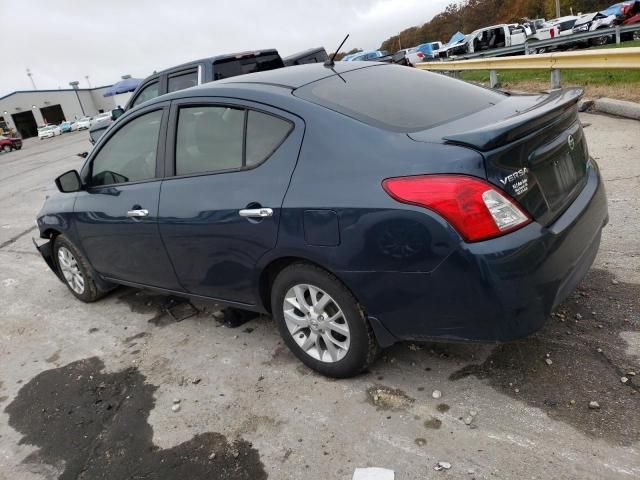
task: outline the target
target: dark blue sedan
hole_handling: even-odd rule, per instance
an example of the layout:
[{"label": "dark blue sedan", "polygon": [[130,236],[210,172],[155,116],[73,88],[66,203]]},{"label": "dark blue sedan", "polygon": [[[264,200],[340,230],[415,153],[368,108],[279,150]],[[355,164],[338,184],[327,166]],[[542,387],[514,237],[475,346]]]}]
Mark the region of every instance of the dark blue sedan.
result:
[{"label": "dark blue sedan", "polygon": [[49,197],[38,217],[42,253],[48,264],[79,300],[93,302],[119,284],[210,300],[243,309],[271,313],[286,343],[305,364],[328,376],[343,377],[356,374],[373,362],[379,349],[399,340],[449,340],[506,341],[538,330],[550,313],[576,287],[593,263],[608,216],[605,192],[596,163],[590,158],[576,107],[582,92],[576,88],[535,95],[509,95],[436,74],[393,65],[356,62],[298,66],[236,77],[158,97],[129,111],[110,127],[87,158],[80,172],[66,172],[55,181],[61,193]]}]

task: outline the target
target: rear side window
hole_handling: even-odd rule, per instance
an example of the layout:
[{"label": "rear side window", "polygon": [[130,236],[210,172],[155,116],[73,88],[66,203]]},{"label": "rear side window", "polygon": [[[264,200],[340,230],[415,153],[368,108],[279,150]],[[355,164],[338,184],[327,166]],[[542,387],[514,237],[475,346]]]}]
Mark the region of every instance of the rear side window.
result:
[{"label": "rear side window", "polygon": [[248,111],[246,138],[246,166],[251,167],[259,164],[266,160],[279,146],[284,140],[292,129],[292,124],[284,120],[274,116],[255,111]]},{"label": "rear side window", "polygon": [[286,138],[294,127],[290,122],[272,115],[250,110],[224,106],[182,107],[179,112],[175,155],[176,175],[184,175],[238,170],[255,167],[270,157]]},{"label": "rear side window", "polygon": [[249,56],[242,58],[232,58],[215,61],[213,64],[213,72],[214,80],[222,79],[244,74],[270,70],[284,67],[284,63],[278,54],[263,54],[256,56]]},{"label": "rear side window", "polygon": [[198,85],[198,73],[196,69],[191,71],[171,76],[168,79],[168,93],[177,91],[192,87]]},{"label": "rear side window", "polygon": [[295,90],[294,95],[326,107],[373,126],[395,132],[414,132],[426,129],[487,108],[503,100],[507,95],[442,75],[415,69],[391,65],[382,65],[354,70],[317,81]]},{"label": "rear side window", "polygon": [[132,106],[135,106],[159,96],[159,83],[156,81],[142,88],[133,102]]}]

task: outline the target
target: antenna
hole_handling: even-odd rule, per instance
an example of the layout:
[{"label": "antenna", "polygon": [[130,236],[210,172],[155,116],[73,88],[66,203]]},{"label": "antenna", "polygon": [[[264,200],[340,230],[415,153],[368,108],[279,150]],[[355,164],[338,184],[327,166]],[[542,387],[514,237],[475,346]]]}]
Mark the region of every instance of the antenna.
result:
[{"label": "antenna", "polygon": [[338,53],[346,41],[349,37],[348,33],[335,52],[333,54],[328,60],[324,62],[324,66],[327,67],[333,67],[335,64],[334,60]]}]

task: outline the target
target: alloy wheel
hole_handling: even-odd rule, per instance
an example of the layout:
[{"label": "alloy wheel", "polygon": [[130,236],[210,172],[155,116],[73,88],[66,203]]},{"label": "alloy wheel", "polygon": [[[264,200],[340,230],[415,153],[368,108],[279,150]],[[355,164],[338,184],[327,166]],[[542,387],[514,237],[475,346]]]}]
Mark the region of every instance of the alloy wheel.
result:
[{"label": "alloy wheel", "polygon": [[58,263],[65,279],[70,288],[79,295],[83,294],[85,287],[85,281],[76,259],[70,251],[70,250],[63,246],[58,249]]},{"label": "alloy wheel", "polygon": [[297,284],[288,290],[285,296],[283,304],[284,318],[288,331],[299,347],[308,355],[317,360],[328,363],[338,362],[345,357],[349,350],[351,334],[344,313],[336,301],[326,292],[320,288],[309,284]]}]

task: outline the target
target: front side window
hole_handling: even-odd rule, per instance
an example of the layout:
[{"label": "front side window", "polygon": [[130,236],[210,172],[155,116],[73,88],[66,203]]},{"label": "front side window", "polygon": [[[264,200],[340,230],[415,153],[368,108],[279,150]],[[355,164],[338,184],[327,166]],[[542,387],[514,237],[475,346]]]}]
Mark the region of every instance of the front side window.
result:
[{"label": "front side window", "polygon": [[176,175],[184,175],[225,171],[235,171],[248,167],[255,167],[270,157],[291,132],[293,125],[288,121],[269,114],[234,107],[220,106],[181,107],[178,117],[175,157]]},{"label": "front side window", "polygon": [[157,110],[136,118],[125,125],[109,138],[93,160],[92,164],[91,185],[97,186],[140,181],[151,179],[155,177],[157,148],[163,110]]},{"label": "front side window", "polygon": [[198,74],[197,69],[189,72],[179,74],[169,77],[168,82],[168,93],[177,91],[192,87],[198,85]]},{"label": "front side window", "polygon": [[136,106],[142,103],[152,99],[160,95],[159,86],[159,82],[156,81],[146,86],[140,91],[138,95],[133,102],[132,106]]}]

